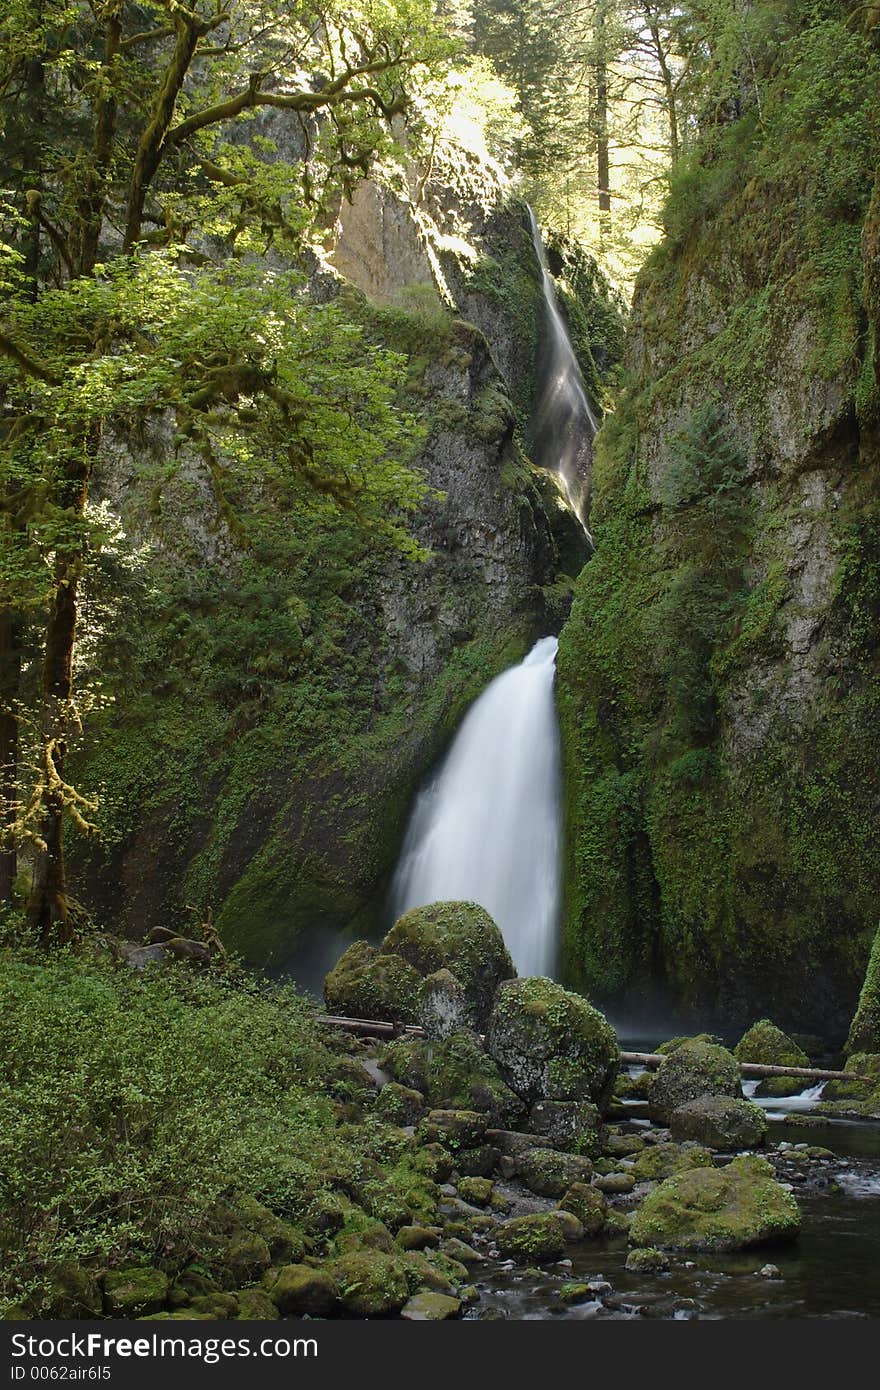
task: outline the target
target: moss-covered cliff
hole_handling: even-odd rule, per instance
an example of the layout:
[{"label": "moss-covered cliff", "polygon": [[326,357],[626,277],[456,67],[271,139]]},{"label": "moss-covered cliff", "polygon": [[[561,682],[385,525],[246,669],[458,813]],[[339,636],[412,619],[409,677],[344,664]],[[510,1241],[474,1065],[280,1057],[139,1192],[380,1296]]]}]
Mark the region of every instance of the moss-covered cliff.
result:
[{"label": "moss-covered cliff", "polygon": [[[540,287],[526,211],[496,174],[466,165],[456,181],[441,167],[429,192],[437,222],[401,188],[368,184],[341,215],[331,261],[355,283],[321,269],[312,284],[376,344],[400,356],[398,409],[412,420],[414,464],[431,486],[427,497],[405,521],[424,558],[409,558],[335,509],[323,514],[294,490],[261,479],[258,459],[209,478],[201,460],[184,456],[164,421],[140,436],[119,435],[104,448],[98,488],[127,539],[91,578],[92,665],[112,699],[90,717],[76,756],[76,776],[100,795],[102,835],[76,844],[77,884],[98,917],[131,934],[175,918],[186,905],[213,910],[224,941],[258,964],[282,962],[305,932],[378,927],[411,796],[472,700],[499,670],[520,658],[537,637],[561,626],[585,552],[584,536],[552,477],[531,466],[519,442],[540,325]],[[120,618],[113,594],[121,585],[140,613],[137,632]],[[492,258],[500,236],[509,250],[505,267]]]},{"label": "moss-covered cliff", "polygon": [[640,275],[622,399],[599,437],[594,479],[596,555],[583,573],[558,656],[568,802],[564,957],[570,977],[605,1000],[629,1001],[657,993],[701,1017],[747,1020],[764,1011],[786,1024],[845,1032],[874,930],[880,878],[880,776],[876,748],[880,693],[880,508],[876,358],[878,258],[876,210],[866,219],[878,157],[880,89],[877,55],[838,5],[791,27],[756,99],[711,131],[674,170],[664,239]]}]

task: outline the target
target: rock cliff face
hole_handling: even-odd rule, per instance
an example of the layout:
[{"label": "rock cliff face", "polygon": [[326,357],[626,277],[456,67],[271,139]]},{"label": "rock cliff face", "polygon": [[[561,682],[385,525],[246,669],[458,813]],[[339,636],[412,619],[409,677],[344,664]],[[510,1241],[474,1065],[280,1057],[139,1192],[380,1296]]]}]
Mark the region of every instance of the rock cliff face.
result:
[{"label": "rock cliff face", "polygon": [[[598,439],[592,525],[599,549],[580,580],[573,613],[561,637],[559,670],[569,804],[565,959],[572,978],[629,1014],[649,997],[700,1018],[742,1023],[765,1012],[781,1023],[843,1035],[852,1012],[874,927],[880,890],[880,771],[875,744],[880,695],[880,547],[878,403],[874,350],[878,325],[876,211],[866,217],[877,150],[877,114],[862,106],[876,70],[859,93],[823,86],[817,128],[797,128],[788,97],[803,90],[811,107],[834,46],[822,35],[797,41],[766,90],[762,123],[750,112],[717,137],[713,156],[684,170],[667,211],[667,237],[644,271],[638,288],[622,400]],[[800,192],[779,182],[790,158],[801,168]]]},{"label": "rock cliff face", "polygon": [[[539,326],[539,284],[524,206],[514,201],[498,172],[465,161],[450,186],[439,169],[419,205],[409,189],[365,184],[352,205],[343,207],[327,267],[315,273],[314,293],[333,298],[378,344],[406,356],[401,402],[424,431],[417,462],[432,490],[408,527],[430,556],[420,562],[368,543],[344,517],[322,526],[290,509],[258,543],[241,541],[261,503],[259,485],[234,488],[222,504],[199,458],[186,458],[172,476],[165,464],[178,444],[165,422],[138,438],[116,438],[105,446],[99,483],[104,503],[125,532],[117,558],[92,578],[92,609],[98,635],[94,658],[115,701],[91,717],[77,755],[79,780],[100,790],[106,834],[75,846],[84,900],[101,918],[132,934],[178,916],[184,905],[213,910],[223,938],[253,963],[280,963],[303,935],[352,926],[366,932],[382,924],[387,880],[397,853],[411,796],[471,701],[500,668],[518,659],[539,635],[560,628],[584,554],[583,536],[551,476],[532,467],[513,433],[528,404]],[[120,582],[134,588],[141,602],[142,630],[134,637],[116,622],[112,591]]]}]

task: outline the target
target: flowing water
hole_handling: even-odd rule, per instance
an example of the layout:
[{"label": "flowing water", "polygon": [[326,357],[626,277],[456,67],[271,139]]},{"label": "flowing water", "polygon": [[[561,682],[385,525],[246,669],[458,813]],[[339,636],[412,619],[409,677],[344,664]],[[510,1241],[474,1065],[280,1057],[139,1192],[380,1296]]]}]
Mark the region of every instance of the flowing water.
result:
[{"label": "flowing water", "polygon": [[439,772],[419,794],[392,889],[394,914],[439,900],[472,900],[483,906],[498,923],[520,975],[545,975],[553,972],[558,908],[561,799],[558,731],[553,689],[557,640],[551,636],[538,641],[522,663],[497,677],[470,708]]},{"label": "flowing water", "polygon": [[534,213],[529,209],[533,243],[541,272],[546,324],[543,359],[539,364],[541,386],[532,421],[533,452],[539,465],[559,474],[572,508],[586,526],[592,441],[598,429],[598,421],[589,401],[564,319],[558,305],[539,228]]}]

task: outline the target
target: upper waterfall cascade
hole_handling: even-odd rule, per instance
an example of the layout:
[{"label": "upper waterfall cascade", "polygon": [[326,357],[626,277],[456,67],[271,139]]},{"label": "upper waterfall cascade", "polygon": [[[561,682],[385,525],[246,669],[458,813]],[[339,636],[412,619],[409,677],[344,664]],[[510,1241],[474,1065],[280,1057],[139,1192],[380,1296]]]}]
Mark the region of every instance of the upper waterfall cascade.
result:
[{"label": "upper waterfall cascade", "polygon": [[471,900],[483,905],[500,927],[520,975],[550,975],[554,968],[558,909],[561,801],[558,729],[553,690],[557,639],[551,636],[538,641],[522,663],[498,676],[471,707],[438,774],[420,791],[392,888],[395,913],[440,900]]},{"label": "upper waterfall cascade", "polygon": [[537,462],[558,474],[573,509],[585,527],[589,497],[590,445],[598,429],[598,420],[587,395],[580,369],[550,275],[544,246],[535,214],[530,207],[529,213],[533,243],[540,268],[546,313],[546,337],[540,373],[541,383],[532,425],[533,447]]}]

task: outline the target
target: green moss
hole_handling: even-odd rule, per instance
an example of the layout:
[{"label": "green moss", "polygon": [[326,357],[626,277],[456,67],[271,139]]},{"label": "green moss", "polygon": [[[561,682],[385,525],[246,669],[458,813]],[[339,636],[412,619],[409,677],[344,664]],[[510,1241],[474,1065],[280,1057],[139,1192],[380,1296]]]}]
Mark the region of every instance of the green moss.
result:
[{"label": "green moss", "polygon": [[880,927],[875,935],[870,957],[856,1012],[852,1022],[847,1042],[847,1051],[852,1054],[859,1053],[880,1053]]},{"label": "green moss", "polygon": [[760,1158],[738,1158],[722,1169],[694,1168],[668,1178],[646,1197],[630,1226],[630,1239],[636,1246],[691,1251],[726,1252],[794,1238],[799,1230],[800,1216],[796,1200],[775,1181],[771,1166]]}]

